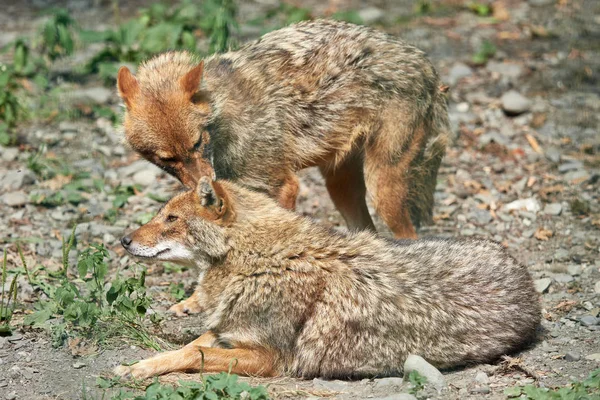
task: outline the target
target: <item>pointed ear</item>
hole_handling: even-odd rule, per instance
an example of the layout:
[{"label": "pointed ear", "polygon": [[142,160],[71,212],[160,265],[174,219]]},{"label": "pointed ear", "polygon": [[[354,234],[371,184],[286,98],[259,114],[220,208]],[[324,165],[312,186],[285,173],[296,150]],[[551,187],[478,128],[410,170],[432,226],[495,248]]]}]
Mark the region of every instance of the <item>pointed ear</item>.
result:
[{"label": "pointed ear", "polygon": [[127,67],[123,66],[118,70],[117,82],[117,86],[120,97],[122,98],[128,108],[131,108],[137,95],[139,91],[139,85],[137,80]]},{"label": "pointed ear", "polygon": [[226,193],[223,187],[217,182],[206,176],[204,176],[199,180],[197,188],[197,193],[200,199],[200,202],[202,206],[214,212],[219,219],[226,214],[228,205],[226,199]]},{"label": "pointed ear", "polygon": [[204,62],[202,60],[200,63],[180,79],[180,84],[183,91],[191,97],[199,90],[199,88],[203,73],[203,66]]}]

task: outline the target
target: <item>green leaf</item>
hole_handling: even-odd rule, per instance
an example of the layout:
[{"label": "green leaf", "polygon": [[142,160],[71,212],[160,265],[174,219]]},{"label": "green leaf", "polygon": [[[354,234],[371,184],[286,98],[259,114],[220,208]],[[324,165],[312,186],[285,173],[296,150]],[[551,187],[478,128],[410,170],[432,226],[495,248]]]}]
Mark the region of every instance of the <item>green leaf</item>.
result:
[{"label": "green leaf", "polygon": [[33,313],[26,316],[23,323],[30,326],[36,326],[43,325],[47,321],[52,318],[53,318],[53,314],[50,308],[39,310]]},{"label": "green leaf", "polygon": [[522,388],[520,387],[511,387],[504,390],[504,394],[508,397],[518,397],[520,396],[522,392]]}]

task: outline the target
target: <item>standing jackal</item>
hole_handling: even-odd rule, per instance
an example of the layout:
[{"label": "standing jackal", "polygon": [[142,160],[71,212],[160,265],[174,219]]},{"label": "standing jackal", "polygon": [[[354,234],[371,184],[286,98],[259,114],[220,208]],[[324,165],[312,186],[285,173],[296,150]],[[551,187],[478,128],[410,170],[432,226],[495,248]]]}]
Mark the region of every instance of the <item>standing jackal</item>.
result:
[{"label": "standing jackal", "polygon": [[270,376],[285,374],[300,377],[354,378],[400,374],[407,355],[416,353],[441,369],[473,362],[488,362],[520,348],[533,338],[541,316],[539,299],[526,268],[515,261],[498,243],[482,240],[452,240],[430,239],[392,241],[377,237],[369,232],[343,234],[331,232],[309,220],[277,206],[271,198],[226,181],[212,182],[204,176],[196,190],[183,193],[170,200],[149,223],[122,239],[123,246],[133,255],[196,265],[200,271],[196,302],[204,312],[208,332],[180,350],[163,353],[133,365],[117,367],[116,373],[141,378],[178,371],[199,371],[203,366],[205,372],[231,371],[238,374]]},{"label": "standing jackal", "polygon": [[124,124],[127,142],[142,156],[175,176],[186,186],[193,188],[200,177],[209,174],[213,167],[217,178],[233,180],[253,189],[267,193],[286,208],[294,209],[298,188],[296,171],[313,166],[320,167],[333,202],[351,229],[375,229],[364,198],[367,192],[372,196],[376,211],[397,237],[416,238],[415,225],[430,221],[437,174],[449,133],[447,106],[436,71],[423,52],[393,37],[369,28],[336,21],[319,20],[293,25],[270,33],[236,51],[210,57],[202,62],[188,52],[170,52],[159,55],[140,66],[136,77],[124,66],[118,73],[118,90],[126,105]]}]

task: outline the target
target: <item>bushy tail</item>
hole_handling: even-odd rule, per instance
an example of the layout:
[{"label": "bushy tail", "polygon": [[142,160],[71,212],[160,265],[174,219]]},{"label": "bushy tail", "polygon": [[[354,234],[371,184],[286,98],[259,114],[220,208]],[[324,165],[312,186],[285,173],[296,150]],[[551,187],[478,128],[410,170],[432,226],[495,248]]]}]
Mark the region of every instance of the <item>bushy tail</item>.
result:
[{"label": "bushy tail", "polygon": [[410,174],[408,203],[411,220],[416,228],[424,224],[430,224],[432,220],[435,188],[437,181],[437,175],[450,135],[450,127],[447,108],[447,103],[443,88],[439,89],[434,97],[432,105],[425,120],[426,144],[421,154],[413,160]]}]

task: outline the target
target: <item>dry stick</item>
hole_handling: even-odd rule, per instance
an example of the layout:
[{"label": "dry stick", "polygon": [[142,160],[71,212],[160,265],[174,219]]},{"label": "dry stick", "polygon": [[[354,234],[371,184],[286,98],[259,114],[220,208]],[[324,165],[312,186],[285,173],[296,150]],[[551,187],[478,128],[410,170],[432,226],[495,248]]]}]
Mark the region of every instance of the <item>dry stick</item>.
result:
[{"label": "dry stick", "polygon": [[505,355],[501,357],[502,360],[508,363],[508,368],[513,367],[523,372],[535,380],[539,380],[540,376],[536,372],[529,368],[521,364],[513,358]]}]

